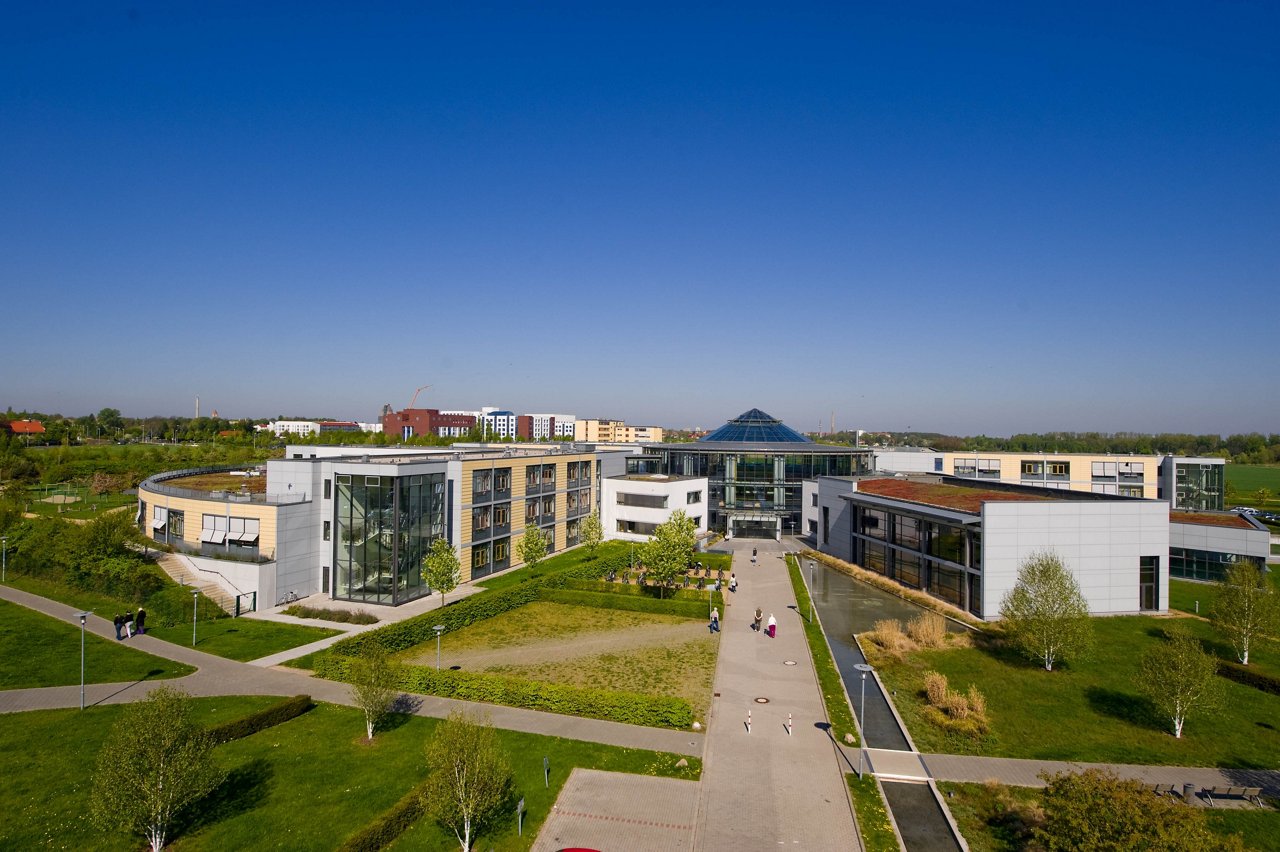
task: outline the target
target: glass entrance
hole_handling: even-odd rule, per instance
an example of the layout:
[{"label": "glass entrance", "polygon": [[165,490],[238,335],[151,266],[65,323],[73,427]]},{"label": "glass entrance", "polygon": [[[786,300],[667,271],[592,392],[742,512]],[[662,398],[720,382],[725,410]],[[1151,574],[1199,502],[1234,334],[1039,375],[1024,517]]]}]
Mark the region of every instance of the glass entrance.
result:
[{"label": "glass entrance", "polygon": [[1155,610],[1159,608],[1159,592],[1158,588],[1159,556],[1145,556],[1140,558],[1139,597],[1140,610]]}]

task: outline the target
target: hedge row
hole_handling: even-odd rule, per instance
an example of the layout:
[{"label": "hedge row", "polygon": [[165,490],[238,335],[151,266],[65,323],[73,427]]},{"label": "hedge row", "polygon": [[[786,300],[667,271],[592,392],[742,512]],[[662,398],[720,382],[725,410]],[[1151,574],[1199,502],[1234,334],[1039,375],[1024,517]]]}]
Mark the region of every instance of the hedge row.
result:
[{"label": "hedge row", "polygon": [[[680,600],[699,601],[705,604],[707,590],[700,591],[693,588],[668,588],[664,590],[656,586],[644,586],[596,580],[585,580],[569,579],[562,584],[567,589],[607,593],[617,595],[628,595],[649,597],[664,600]],[[717,605],[723,605],[723,592],[712,592]]]},{"label": "hedge row", "polygon": [[[682,729],[692,725],[693,711],[688,702],[682,699],[530,681],[496,675],[462,671],[442,670],[419,666],[402,666],[397,687],[409,692],[584,717],[644,726]],[[316,661],[316,674],[324,678],[349,682],[352,659],[328,654]]]},{"label": "hedge row", "polygon": [[622,593],[586,591],[564,588],[542,588],[538,599],[562,604],[654,614],[665,614],[694,619],[708,620],[709,608],[706,601],[670,599],[661,600],[653,597]]},{"label": "hedge row", "polygon": [[1280,695],[1280,678],[1258,671],[1251,667],[1247,667],[1234,662],[1219,660],[1218,665],[1218,675],[1233,681],[1275,695]]},{"label": "hedge row", "polygon": [[262,710],[212,728],[209,732],[216,745],[243,738],[291,720],[310,710],[314,705],[309,695],[299,695],[284,700]]},{"label": "hedge row", "polygon": [[421,787],[415,787],[393,806],[381,814],[371,823],[346,840],[339,848],[339,852],[377,852],[392,843],[413,825],[425,812],[422,797],[423,791]]}]

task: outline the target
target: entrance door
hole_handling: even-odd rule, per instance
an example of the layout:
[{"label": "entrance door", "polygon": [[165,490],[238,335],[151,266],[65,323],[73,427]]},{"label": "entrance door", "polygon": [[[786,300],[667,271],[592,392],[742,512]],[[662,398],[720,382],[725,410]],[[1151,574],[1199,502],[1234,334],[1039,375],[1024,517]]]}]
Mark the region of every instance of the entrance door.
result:
[{"label": "entrance door", "polygon": [[1159,592],[1158,588],[1159,566],[1159,556],[1145,556],[1140,558],[1140,569],[1139,588],[1140,598],[1139,602],[1141,610],[1155,610],[1159,608]]}]

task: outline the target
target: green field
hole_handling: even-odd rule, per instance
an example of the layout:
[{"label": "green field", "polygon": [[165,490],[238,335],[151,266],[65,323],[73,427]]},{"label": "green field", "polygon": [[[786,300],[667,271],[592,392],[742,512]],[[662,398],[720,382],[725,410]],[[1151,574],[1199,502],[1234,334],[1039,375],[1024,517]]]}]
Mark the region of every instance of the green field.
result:
[{"label": "green field", "polygon": [[[1170,578],[1169,605],[1172,609],[1208,617],[1219,593],[1220,586],[1216,583],[1186,580]],[[1268,577],[1273,586],[1280,592],[1280,572],[1274,571],[1268,572]],[[1198,601],[1198,611],[1196,607]]]},{"label": "green field", "polygon": [[1245,465],[1232,463],[1225,466],[1226,484],[1235,488],[1244,493],[1251,493],[1263,488],[1268,488],[1275,494],[1280,495],[1280,465]]},{"label": "green field", "polygon": [[[223,618],[196,624],[196,650],[243,662],[257,659],[341,633],[339,630],[265,621],[243,618]],[[191,647],[192,625],[187,623],[168,628],[160,627],[146,630],[148,634],[172,643]]]},{"label": "green field", "polygon": [[[137,506],[137,496],[123,493],[91,494],[86,486],[37,486],[28,489],[23,508],[32,514],[74,520],[89,520],[109,510],[126,511]],[[74,502],[59,502],[63,498]]]},{"label": "green field", "polygon": [[[872,657],[885,683],[896,692],[896,704],[920,751],[1054,760],[1271,769],[1280,764],[1280,697],[1222,679],[1226,706],[1212,718],[1190,716],[1183,737],[1177,740],[1134,686],[1140,654],[1159,641],[1169,619],[1128,616],[1093,619],[1096,639],[1093,656],[1046,672],[995,643],[981,640],[974,648],[917,651],[899,662],[880,654]],[[931,669],[945,674],[953,688],[964,691],[973,683],[986,695],[992,732],[981,740],[944,732],[926,719],[922,691],[924,672]],[[1250,655],[1251,668],[1280,675],[1280,649],[1274,641],[1258,644]],[[1231,653],[1205,620],[1178,619],[1220,657],[1231,658]]]},{"label": "green field", "polygon": [[[395,803],[425,777],[423,746],[438,723],[435,719],[400,716],[370,744],[364,740],[363,716],[355,709],[322,704],[297,719],[217,748],[215,755],[229,774],[227,781],[171,836],[174,850],[285,849],[332,849]],[[0,848],[136,849],[143,846],[138,838],[99,832],[87,819],[94,758],[110,727],[124,709],[120,705],[77,711],[41,711],[10,716],[0,728],[0,755],[5,755],[6,783],[0,786],[0,807],[8,817],[0,822]],[[499,737],[513,769],[517,795],[527,799],[523,838],[517,837],[514,819],[479,839],[476,849],[528,850],[572,768],[581,767],[697,780],[702,762],[691,757],[687,768],[676,767],[679,756],[499,730]],[[198,721],[207,725],[233,719],[279,701],[274,698],[227,697],[195,700]],[[459,846],[450,833],[423,819],[396,844],[397,849],[447,850]],[[550,759],[550,787],[543,786],[543,756]]]},{"label": "green field", "polygon": [[[65,622],[16,604],[0,600],[0,646],[5,650],[0,656],[0,690],[73,685],[80,683],[81,631],[78,620]],[[85,683],[113,683],[181,677],[194,672],[192,667],[147,654],[112,639],[104,639],[85,630]]]}]

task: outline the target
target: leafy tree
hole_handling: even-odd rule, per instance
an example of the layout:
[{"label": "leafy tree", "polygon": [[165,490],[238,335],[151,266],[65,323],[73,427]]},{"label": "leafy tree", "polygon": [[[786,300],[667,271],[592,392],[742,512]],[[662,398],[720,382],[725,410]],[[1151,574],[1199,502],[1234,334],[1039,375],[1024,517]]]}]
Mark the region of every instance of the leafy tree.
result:
[{"label": "leafy tree", "polygon": [[1238,562],[1228,569],[1220,593],[1211,613],[1212,622],[1231,644],[1242,664],[1248,665],[1250,647],[1256,637],[1276,631],[1280,623],[1280,595],[1254,562],[1247,560]]},{"label": "leafy tree", "polygon": [[461,575],[461,568],[457,552],[446,538],[441,537],[433,540],[430,550],[423,558],[423,576],[430,587],[440,593],[443,607],[445,595],[459,586]]},{"label": "leafy tree", "polygon": [[1219,835],[1209,831],[1204,811],[1151,793],[1136,780],[1123,780],[1096,768],[1077,774],[1041,775],[1047,783],[1044,793],[1044,823],[1034,834],[1046,852],[1073,852],[1086,849],[1101,852],[1159,849],[1168,852],[1197,852],[1208,849],[1242,852],[1245,848],[1239,835]]},{"label": "leafy tree", "polygon": [[1274,493],[1268,488],[1264,487],[1258,489],[1255,493],[1255,499],[1259,506],[1263,506],[1271,501]]},{"label": "leafy tree", "polygon": [[579,529],[580,541],[585,547],[588,553],[589,559],[595,559],[597,551],[603,537],[601,521],[598,512],[594,511],[582,521]]},{"label": "leafy tree", "polygon": [[1174,736],[1180,739],[1186,718],[1193,713],[1209,713],[1219,705],[1221,692],[1216,674],[1216,660],[1205,652],[1200,642],[1180,627],[1168,629],[1169,639],[1144,653],[1140,661],[1138,684],[1141,690],[1172,723]]},{"label": "leafy tree", "polygon": [[474,838],[500,814],[513,796],[512,772],[491,725],[474,719],[457,710],[437,727],[426,747],[426,754],[429,776],[424,786],[423,803],[425,811],[440,823],[454,832],[464,852],[469,852]]},{"label": "leafy tree", "polygon": [[532,570],[536,568],[537,564],[546,556],[548,542],[544,533],[538,527],[527,527],[518,546],[518,553],[523,563]]},{"label": "leafy tree", "polygon": [[1015,587],[1004,596],[1000,610],[1005,630],[1011,641],[1031,660],[1042,663],[1047,671],[1051,671],[1056,660],[1085,655],[1092,643],[1093,630],[1087,603],[1076,581],[1056,554],[1048,552],[1031,555],[1020,567]]},{"label": "leafy tree", "polygon": [[192,719],[192,700],[188,694],[167,686],[154,690],[144,699],[129,706],[112,729],[99,753],[93,781],[91,811],[94,821],[105,829],[120,829],[143,834],[155,852],[163,848],[169,828],[180,813],[212,792],[226,776],[213,757],[214,744],[208,733]]},{"label": "leafy tree", "polygon": [[673,584],[677,578],[686,568],[696,542],[696,527],[693,520],[682,510],[676,510],[668,520],[657,527],[649,541],[644,544],[643,558],[648,576],[663,589]]},{"label": "leafy tree", "polygon": [[365,713],[367,738],[372,740],[376,729],[392,711],[393,704],[399,694],[397,667],[392,663],[386,650],[376,643],[370,643],[362,655],[354,660],[351,675],[351,692],[353,703]]}]

